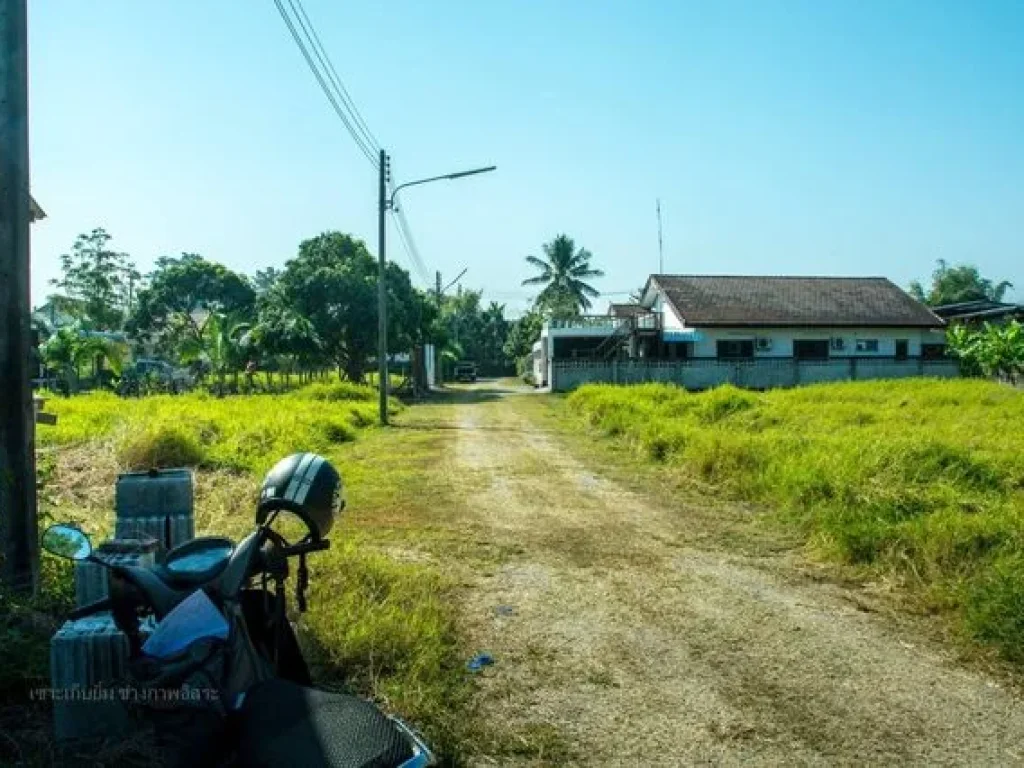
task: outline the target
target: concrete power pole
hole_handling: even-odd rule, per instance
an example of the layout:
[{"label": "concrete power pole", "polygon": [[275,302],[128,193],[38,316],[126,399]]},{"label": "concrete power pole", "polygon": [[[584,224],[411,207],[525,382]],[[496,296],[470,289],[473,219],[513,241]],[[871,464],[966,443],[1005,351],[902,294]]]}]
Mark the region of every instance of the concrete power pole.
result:
[{"label": "concrete power pole", "polygon": [[386,275],[386,219],[388,206],[387,187],[389,158],[382,148],[379,159],[379,195],[378,310],[379,325],[378,332],[379,421],[381,425],[388,425],[388,392],[389,388],[387,352],[387,298]]},{"label": "concrete power pole", "polygon": [[0,581],[17,589],[33,590],[37,583],[38,561],[34,419],[29,367],[31,343],[30,310],[29,178],[27,46],[27,0],[0,0],[0,393],[0,569]]}]

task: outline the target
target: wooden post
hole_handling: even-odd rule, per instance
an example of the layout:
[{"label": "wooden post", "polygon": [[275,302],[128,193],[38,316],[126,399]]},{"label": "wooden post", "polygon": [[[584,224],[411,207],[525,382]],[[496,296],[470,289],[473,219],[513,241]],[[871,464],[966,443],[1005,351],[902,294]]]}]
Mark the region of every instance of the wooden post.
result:
[{"label": "wooden post", "polygon": [[27,22],[26,0],[0,0],[0,394],[0,566],[0,581],[16,589],[35,590],[38,574],[37,510],[34,438],[34,411],[31,388],[30,265],[29,225],[30,219],[28,131]]}]

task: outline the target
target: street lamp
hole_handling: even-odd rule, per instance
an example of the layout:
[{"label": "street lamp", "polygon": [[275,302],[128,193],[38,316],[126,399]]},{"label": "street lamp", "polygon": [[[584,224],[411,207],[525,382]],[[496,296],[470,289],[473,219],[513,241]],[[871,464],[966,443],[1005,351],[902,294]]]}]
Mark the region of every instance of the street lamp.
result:
[{"label": "street lamp", "polygon": [[389,173],[389,158],[383,148],[380,152],[379,173],[379,244],[378,257],[379,261],[378,288],[378,316],[379,322],[378,341],[379,417],[381,425],[387,426],[388,422],[387,400],[388,394],[387,337],[386,276],[386,211],[394,208],[396,195],[402,189],[435,181],[452,180],[496,170],[496,165],[431,177],[404,183],[395,187],[389,197],[386,190]]}]

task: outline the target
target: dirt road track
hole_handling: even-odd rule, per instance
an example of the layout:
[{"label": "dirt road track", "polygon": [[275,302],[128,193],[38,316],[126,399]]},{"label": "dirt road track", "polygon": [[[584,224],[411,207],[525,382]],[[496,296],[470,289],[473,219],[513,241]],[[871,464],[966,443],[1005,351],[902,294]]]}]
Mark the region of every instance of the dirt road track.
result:
[{"label": "dirt road track", "polygon": [[[545,754],[522,762],[603,765],[781,764],[796,765],[1024,765],[1024,703],[995,682],[957,666],[941,649],[874,614],[860,611],[833,588],[783,578],[740,554],[695,548],[683,533],[694,522],[676,505],[630,492],[574,458],[559,437],[537,427],[524,395],[456,405],[458,430],[453,462],[477,489],[460,512],[473,533],[512,553],[491,571],[471,577],[465,609],[474,643],[493,652],[497,663],[482,676],[479,704],[486,719],[538,737],[549,745]],[[496,764],[485,755],[473,758],[480,765]]]}]

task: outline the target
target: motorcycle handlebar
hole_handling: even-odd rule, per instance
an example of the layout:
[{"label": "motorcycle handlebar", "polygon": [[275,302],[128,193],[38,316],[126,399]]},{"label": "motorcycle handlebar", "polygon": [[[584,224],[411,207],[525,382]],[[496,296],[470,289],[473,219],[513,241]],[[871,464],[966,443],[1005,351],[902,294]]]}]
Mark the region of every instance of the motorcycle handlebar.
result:
[{"label": "motorcycle handlebar", "polygon": [[111,598],[107,597],[72,610],[69,614],[70,620],[77,620],[104,611],[111,610],[113,606]]},{"label": "motorcycle handlebar", "polygon": [[291,557],[300,555],[329,549],[330,545],[329,540],[320,540],[320,541],[301,543],[282,548],[281,552],[286,557]]}]

